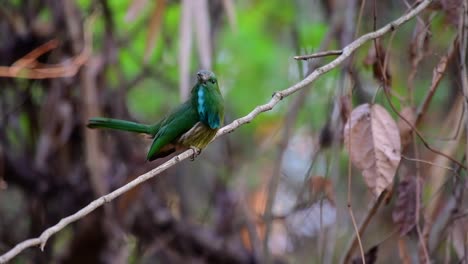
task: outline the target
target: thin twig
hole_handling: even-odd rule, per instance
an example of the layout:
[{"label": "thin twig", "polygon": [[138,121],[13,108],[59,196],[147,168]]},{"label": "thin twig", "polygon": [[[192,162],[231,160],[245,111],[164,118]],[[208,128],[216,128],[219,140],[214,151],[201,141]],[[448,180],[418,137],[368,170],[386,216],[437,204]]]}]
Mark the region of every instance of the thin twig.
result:
[{"label": "thin twig", "polygon": [[344,52],[341,50],[331,50],[327,51],[319,52],[307,55],[302,55],[294,56],[294,59],[299,60],[306,60],[314,58],[324,57],[329,56],[337,56],[342,54]]},{"label": "thin twig", "polygon": [[[422,232],[420,224],[420,213],[421,203],[420,199],[421,195],[421,181],[420,164],[416,163],[416,185],[415,208],[415,219],[414,221],[419,241],[420,257],[420,261],[423,263],[431,263],[427,247],[427,244]],[[412,132],[413,145],[413,149],[416,159],[419,159],[420,155],[416,140],[416,134]]]},{"label": "thin twig", "polygon": [[[419,248],[421,253],[421,257],[420,261],[424,256],[424,263],[430,263],[430,260],[427,248],[421,229],[419,221],[420,219],[420,205],[421,207],[420,201],[421,189],[420,178],[421,180],[420,171],[420,164],[416,163],[416,184],[415,207],[415,221],[416,229],[419,241]],[[419,154],[419,149],[416,143],[416,134],[411,132],[412,136],[413,149],[416,159],[419,159],[420,155]],[[413,72],[412,70],[413,75],[410,74],[410,77],[413,76],[413,78],[410,78],[411,84],[417,70],[417,66],[424,56],[423,54],[418,57],[417,64],[413,64]],[[414,102],[414,94],[413,96],[414,89],[410,86],[411,93],[410,98],[412,105]],[[422,41],[424,44],[425,34],[422,39],[418,38],[416,39]],[[388,99],[387,91],[389,90],[384,89],[384,93],[386,94],[386,98]],[[418,51],[425,49],[418,46],[419,47]],[[385,71],[383,75],[385,79],[386,77]],[[384,82],[384,86],[386,86],[386,82]],[[420,42],[417,43],[420,44]]]},{"label": "thin twig", "polygon": [[12,66],[14,66],[19,67],[16,69],[23,69],[21,68],[31,67],[35,65],[37,59],[44,54],[58,47],[59,43],[58,39],[53,39],[48,41],[40,46],[36,48],[21,58],[16,61]]},{"label": "thin twig", "polygon": [[[79,54],[68,60],[58,64],[41,64],[37,62],[37,58],[58,46],[58,41],[54,39],[45,43],[18,60],[11,66],[0,66],[0,77],[36,79],[45,79],[67,77],[75,76],[78,71],[88,60],[91,54],[90,47],[85,46]],[[84,40],[88,43],[92,42],[92,32],[85,32]],[[91,25],[93,25],[96,15],[92,15],[87,22]]]},{"label": "thin twig", "polygon": [[18,78],[33,79],[45,79],[67,77],[71,77],[75,75],[83,64],[89,59],[89,55],[85,53],[82,53],[77,56],[72,58],[69,62],[64,62],[60,64],[53,64],[45,66],[38,68],[27,68],[15,66],[0,66],[0,77]]},{"label": "thin twig", "polygon": [[[347,11],[345,14],[345,25],[343,25],[343,35],[341,39],[342,45],[347,45],[351,39],[356,37],[359,30],[362,17],[362,12],[366,1],[362,1],[358,18],[357,27],[355,28],[352,26],[355,19],[355,14],[357,3],[357,1],[348,1]],[[360,253],[363,264],[366,262],[364,250],[361,239],[361,234],[358,227],[354,214],[352,204],[352,193],[351,188],[352,176],[351,151],[349,151],[350,155],[348,160],[347,183],[347,204],[348,212],[350,216],[354,230],[354,236],[353,243],[357,241],[357,243],[359,246]],[[354,53],[350,58],[346,61],[341,73],[340,81],[341,85],[340,96],[344,93],[345,86],[348,82],[351,71],[352,72],[351,68],[355,55]],[[354,250],[354,246],[353,246],[345,257],[350,256]],[[349,150],[351,150],[351,145],[352,143],[350,139],[349,144]],[[349,112],[346,114],[349,116],[352,109],[349,109]],[[332,150],[337,151],[336,147]],[[349,134],[352,132],[349,130]],[[344,263],[347,263],[346,259]]]},{"label": "thin twig", "polygon": [[[233,131],[242,125],[250,122],[261,113],[272,109],[284,98],[302,89],[319,78],[322,75],[337,67],[341,64],[355,51],[364,44],[373,39],[380,37],[404,24],[428,7],[433,0],[425,0],[408,13],[389,23],[380,29],[376,31],[365,34],[351,43],[343,49],[343,54],[338,57],[329,63],[315,70],[303,80],[288,88],[275,93],[268,103],[256,107],[255,109],[245,116],[236,120],[220,129],[217,134],[216,138]],[[193,155],[194,151],[190,149],[176,156],[154,169],[146,173],[141,175],[132,181],[106,195],[100,197],[70,216],[63,218],[55,225],[45,230],[39,237],[26,240],[18,244],[7,252],[0,256],[0,263],[4,263],[10,260],[27,248],[40,245],[41,249],[45,247],[47,240],[52,236],[70,224],[82,218],[104,204],[111,201],[142,183],[154,177],[169,168]]]},{"label": "thin twig", "polygon": [[[346,254],[345,253],[345,258],[343,263],[347,263],[349,262],[357,242],[359,246],[361,257],[363,264],[365,264],[365,254],[363,248],[361,239],[361,235],[365,229],[365,225],[361,233],[361,229],[358,229],[356,221],[354,215],[351,202],[351,181],[352,177],[351,150],[351,145],[353,141],[349,140],[349,150],[350,156],[348,160],[347,194],[347,206],[349,214],[351,218],[355,234],[350,247]],[[351,138],[351,128],[348,133],[349,133],[348,137]],[[372,215],[376,214],[374,212]],[[384,195],[379,196],[383,197]],[[352,109],[349,110],[352,111]],[[347,114],[350,115],[350,113]]]},{"label": "thin twig", "polygon": [[384,190],[367,213],[364,219],[360,225],[359,228],[359,232],[355,234],[349,246],[345,252],[346,252],[344,259],[341,263],[349,263],[351,259],[353,253],[355,249],[359,242],[359,236],[363,234],[367,228],[371,220],[378,210],[383,201],[385,201],[386,193],[387,195],[387,190]]},{"label": "thin twig", "polygon": [[466,170],[468,168],[467,167],[457,160],[450,156],[436,149],[432,148],[426,140],[418,129],[409,121],[399,113],[391,101],[390,97],[389,97],[388,93],[384,92],[384,94],[389,104],[392,109],[399,117],[402,120],[414,131],[425,147],[432,152],[439,155],[444,157],[460,166],[462,168]]},{"label": "thin twig", "polygon": [[366,3],[366,1],[364,0],[360,2],[362,3],[361,4],[359,10],[358,19],[355,32],[354,38],[356,38],[358,36],[361,25],[361,23],[363,15],[364,7]]},{"label": "thin twig", "polygon": [[432,162],[420,159],[415,158],[411,158],[404,155],[401,155],[402,158],[406,160],[411,161],[422,163],[429,164],[429,165],[441,168],[452,171],[452,172],[456,172],[456,170],[452,168],[442,165],[436,164]]}]

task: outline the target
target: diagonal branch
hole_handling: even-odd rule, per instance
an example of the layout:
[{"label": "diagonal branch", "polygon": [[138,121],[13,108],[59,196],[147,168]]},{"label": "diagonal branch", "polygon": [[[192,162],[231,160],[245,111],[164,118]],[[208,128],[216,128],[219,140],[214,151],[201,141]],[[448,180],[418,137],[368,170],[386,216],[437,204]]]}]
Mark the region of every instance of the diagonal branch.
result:
[{"label": "diagonal branch", "polygon": [[[408,21],[413,18],[427,7],[433,0],[424,0],[411,11],[376,31],[364,35],[354,41],[344,48],[342,54],[329,63],[315,70],[303,80],[286,89],[276,92],[268,103],[258,106],[247,115],[232,122],[218,131],[216,138],[231,132],[242,125],[250,122],[261,113],[272,109],[284,98],[302,89],[316,80],[322,75],[339,66],[356,50],[368,41],[378,38],[394,30]],[[55,234],[70,224],[82,218],[95,210],[95,209],[116,198],[140,184],[154,177],[169,168],[193,155],[193,150],[190,149],[176,156],[154,169],[146,173],[141,175],[134,180],[106,195],[100,197],[89,204],[77,212],[60,220],[57,224],[45,230],[39,237],[26,240],[18,244],[13,248],[4,254],[0,256],[0,263],[4,263],[10,260],[27,248],[39,245],[43,250],[48,239]]]}]

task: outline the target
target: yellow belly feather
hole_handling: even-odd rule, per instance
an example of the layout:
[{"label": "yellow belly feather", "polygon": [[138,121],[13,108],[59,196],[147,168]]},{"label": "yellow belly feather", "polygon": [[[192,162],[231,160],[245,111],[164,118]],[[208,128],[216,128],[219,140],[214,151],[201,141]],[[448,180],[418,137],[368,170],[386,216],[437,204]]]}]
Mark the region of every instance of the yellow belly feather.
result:
[{"label": "yellow belly feather", "polygon": [[198,123],[188,131],[179,138],[178,144],[182,145],[186,147],[194,147],[202,149],[208,145],[216,134],[219,129],[212,129],[205,125],[201,122]]}]

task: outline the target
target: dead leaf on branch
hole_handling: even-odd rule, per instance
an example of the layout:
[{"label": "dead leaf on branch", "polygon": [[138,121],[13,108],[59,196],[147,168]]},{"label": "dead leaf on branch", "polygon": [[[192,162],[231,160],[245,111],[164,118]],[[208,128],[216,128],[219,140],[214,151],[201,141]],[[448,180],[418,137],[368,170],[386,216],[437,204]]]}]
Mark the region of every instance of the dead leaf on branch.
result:
[{"label": "dead leaf on branch", "polygon": [[392,182],[401,158],[401,147],[399,131],[395,122],[387,111],[381,106],[376,104],[372,105],[367,104],[363,104],[353,110],[349,119],[345,126],[344,132],[345,144],[353,164],[362,171],[362,174],[367,185],[374,195],[379,196]]},{"label": "dead leaf on branch", "polygon": [[351,113],[352,109],[352,104],[351,100],[349,96],[343,96],[341,97],[340,98],[340,116],[342,120],[343,123],[345,123],[348,121],[350,113]]},{"label": "dead leaf on branch", "polygon": [[[392,213],[392,217],[394,222],[399,228],[399,234],[403,236],[413,229],[415,225],[416,217],[416,194],[417,182],[421,187],[421,180],[417,181],[415,177],[407,177],[407,179],[402,180],[398,185],[397,190],[398,194],[396,199],[395,206]],[[421,196],[417,199],[420,200]]]},{"label": "dead leaf on branch", "polygon": [[364,61],[364,66],[372,66],[374,78],[379,82],[386,84],[384,87],[390,87],[392,82],[392,76],[390,72],[388,64],[386,60],[387,55],[386,50],[382,44],[381,41],[377,40],[375,45],[371,46],[368,52],[368,54]]},{"label": "dead leaf on branch", "polygon": [[335,200],[334,189],[333,184],[331,180],[321,176],[314,176],[309,179],[309,186],[310,192],[314,195],[323,194],[330,202],[334,207],[335,204]]}]

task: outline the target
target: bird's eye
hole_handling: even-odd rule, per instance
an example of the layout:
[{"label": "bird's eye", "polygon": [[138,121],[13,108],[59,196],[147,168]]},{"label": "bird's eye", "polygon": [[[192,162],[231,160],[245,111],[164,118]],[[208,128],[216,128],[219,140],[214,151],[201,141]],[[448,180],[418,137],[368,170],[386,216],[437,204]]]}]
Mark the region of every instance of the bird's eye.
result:
[{"label": "bird's eye", "polygon": [[215,81],[217,80],[213,79],[210,81],[214,84],[217,82]]}]

